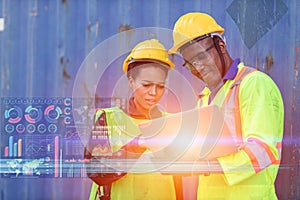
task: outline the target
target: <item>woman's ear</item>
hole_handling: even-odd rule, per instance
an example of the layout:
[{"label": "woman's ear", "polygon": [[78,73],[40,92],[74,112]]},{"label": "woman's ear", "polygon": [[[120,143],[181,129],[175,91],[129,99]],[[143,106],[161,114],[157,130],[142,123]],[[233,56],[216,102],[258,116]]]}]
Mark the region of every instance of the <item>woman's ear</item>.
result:
[{"label": "woman's ear", "polygon": [[134,83],[134,81],[132,77],[130,75],[128,78],[129,87],[133,89]]}]

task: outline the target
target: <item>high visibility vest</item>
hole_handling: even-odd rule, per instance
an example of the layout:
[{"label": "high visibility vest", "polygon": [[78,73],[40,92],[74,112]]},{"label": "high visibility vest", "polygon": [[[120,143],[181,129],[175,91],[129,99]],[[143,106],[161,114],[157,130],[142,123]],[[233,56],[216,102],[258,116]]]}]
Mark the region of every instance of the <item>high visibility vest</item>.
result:
[{"label": "high visibility vest", "polygon": [[[224,174],[212,174],[209,176],[200,176],[199,180],[198,199],[277,199],[275,192],[274,184],[277,174],[280,161],[281,149],[281,143],[283,132],[283,105],[281,96],[279,90],[268,76],[252,68],[246,67],[241,62],[238,67],[239,69],[237,76],[234,80],[227,81],[217,94],[211,104],[217,104],[224,113],[225,120],[239,148],[237,153],[219,158],[218,160],[222,167]],[[241,91],[249,91],[258,89],[257,100],[252,95],[248,100]],[[265,112],[263,104],[265,101],[272,106],[274,106],[274,110],[270,109],[271,113],[268,114],[268,105]],[[273,120],[275,124],[268,123],[265,120]],[[245,108],[243,104],[249,104],[250,107]],[[263,91],[260,95],[259,91]],[[262,117],[270,117],[266,119]],[[274,135],[271,131],[274,130]]]},{"label": "high visibility vest", "polygon": [[[232,133],[236,133],[236,141],[240,148],[243,148],[251,159],[254,168],[256,172],[259,172],[264,166],[266,159],[270,159],[266,162],[274,164],[279,164],[281,155],[281,147],[282,145],[280,140],[276,142],[277,151],[277,155],[274,154],[268,145],[264,142],[255,137],[246,139],[249,141],[252,141],[257,144],[254,144],[243,146],[244,142],[245,142],[242,135],[242,125],[240,109],[239,94],[240,84],[244,77],[253,72],[257,70],[249,67],[243,67],[237,76],[236,80],[230,88],[229,92],[227,93],[226,98],[222,106],[222,110],[225,112],[225,117],[228,121],[229,118],[234,118],[234,120],[231,120],[230,127]],[[259,160],[258,158],[261,151],[266,151],[267,155],[265,159]],[[225,111],[229,109],[230,110],[234,110],[234,115]]]},{"label": "high visibility vest", "polygon": [[[110,197],[112,200],[117,199],[159,199],[176,199],[174,185],[173,181],[173,177],[169,175],[162,175],[159,173],[154,173],[136,174],[128,173],[112,182],[110,193]],[[95,122],[105,111],[105,120],[108,127],[111,127],[108,132],[109,144],[112,154],[116,153],[128,143],[132,141],[134,137],[138,136],[139,132],[136,125],[141,122],[146,121],[144,120],[131,118],[118,108],[105,108],[97,111],[95,115]],[[105,188],[93,182],[90,194],[90,200],[99,199],[99,196],[102,196],[105,192]],[[119,127],[121,123],[126,123],[127,126],[121,127],[122,131],[115,131],[113,127]],[[136,151],[140,151],[139,146]],[[105,146],[102,146],[104,152]],[[125,132],[130,134],[124,134]],[[132,150],[135,151],[136,149]]]}]

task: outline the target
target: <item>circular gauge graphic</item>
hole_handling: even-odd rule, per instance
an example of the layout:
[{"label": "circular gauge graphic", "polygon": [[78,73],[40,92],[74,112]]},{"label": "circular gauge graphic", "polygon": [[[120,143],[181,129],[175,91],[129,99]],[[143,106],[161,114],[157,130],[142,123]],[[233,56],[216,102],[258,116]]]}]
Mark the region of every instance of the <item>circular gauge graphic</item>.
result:
[{"label": "circular gauge graphic", "polygon": [[42,110],[37,108],[31,107],[33,106],[28,106],[25,110],[25,117],[26,121],[33,124],[39,122],[42,118]]},{"label": "circular gauge graphic", "polygon": [[45,124],[39,124],[37,128],[38,132],[41,133],[45,133],[47,130],[47,128]]},{"label": "circular gauge graphic", "polygon": [[10,103],[13,104],[15,104],[15,99],[13,99],[15,98],[11,99]]},{"label": "circular gauge graphic", "polygon": [[11,123],[15,124],[21,121],[23,113],[20,107],[16,106],[13,106],[13,107],[7,110],[5,110],[4,116],[5,114],[5,119],[7,119],[9,123]]},{"label": "circular gauge graphic", "polygon": [[34,133],[36,129],[35,125],[33,124],[28,124],[27,127],[27,132],[30,133]]},{"label": "circular gauge graphic", "polygon": [[46,104],[52,104],[52,100],[49,98],[48,97],[45,101]]},{"label": "circular gauge graphic", "polygon": [[10,124],[8,124],[5,126],[5,130],[7,133],[11,133],[14,132],[15,128],[14,129],[14,125]]},{"label": "circular gauge graphic", "polygon": [[66,107],[65,109],[64,107],[64,114],[69,115],[71,114],[71,108],[70,107]]},{"label": "circular gauge graphic", "polygon": [[52,105],[51,105],[47,107],[44,112],[45,118],[49,123],[56,123],[58,119],[62,113],[62,111],[60,107]]},{"label": "circular gauge graphic", "polygon": [[5,98],[1,101],[5,104],[10,104],[10,99],[9,98]]},{"label": "circular gauge graphic", "polygon": [[16,127],[16,131],[19,133],[24,133],[25,129],[26,129],[24,125],[22,124],[18,124]]},{"label": "circular gauge graphic", "polygon": [[16,104],[22,104],[22,102],[23,102],[21,98],[17,98],[16,100]]},{"label": "circular gauge graphic", "polygon": [[61,104],[62,104],[62,99],[58,98],[52,98],[52,104],[56,105]]},{"label": "circular gauge graphic", "polygon": [[57,126],[54,124],[50,124],[48,127],[48,131],[51,133],[55,133],[57,130]]},{"label": "circular gauge graphic", "polygon": [[30,104],[30,102],[28,98],[24,98],[23,97],[22,102],[23,105]]},{"label": "circular gauge graphic", "polygon": [[67,125],[71,123],[71,117],[65,117],[64,120],[64,124],[68,124]]},{"label": "circular gauge graphic", "polygon": [[64,101],[64,105],[69,106],[71,105],[71,98],[65,98]]}]

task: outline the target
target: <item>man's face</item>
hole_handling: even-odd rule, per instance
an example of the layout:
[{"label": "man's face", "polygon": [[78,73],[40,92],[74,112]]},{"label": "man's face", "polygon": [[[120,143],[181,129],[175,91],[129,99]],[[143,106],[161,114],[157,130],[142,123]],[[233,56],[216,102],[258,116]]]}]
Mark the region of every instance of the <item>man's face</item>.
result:
[{"label": "man's face", "polygon": [[216,49],[213,42],[212,38],[205,38],[205,39],[190,45],[181,51],[183,57],[186,62],[186,67],[190,70],[192,74],[200,79],[205,82],[208,86],[213,87],[217,86],[221,82],[222,78],[222,70],[220,58]]}]

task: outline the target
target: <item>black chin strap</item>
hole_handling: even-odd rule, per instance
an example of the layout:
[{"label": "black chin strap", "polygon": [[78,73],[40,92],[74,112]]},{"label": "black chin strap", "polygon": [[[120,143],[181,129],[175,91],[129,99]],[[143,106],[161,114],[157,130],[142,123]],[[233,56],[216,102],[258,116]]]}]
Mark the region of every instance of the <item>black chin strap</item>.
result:
[{"label": "black chin strap", "polygon": [[222,79],[225,75],[225,70],[226,72],[225,67],[225,60],[223,54],[222,55],[221,49],[218,43],[218,39],[217,36],[214,36],[213,39],[214,44],[217,51],[219,55],[220,61],[221,59],[222,69]]}]

